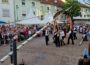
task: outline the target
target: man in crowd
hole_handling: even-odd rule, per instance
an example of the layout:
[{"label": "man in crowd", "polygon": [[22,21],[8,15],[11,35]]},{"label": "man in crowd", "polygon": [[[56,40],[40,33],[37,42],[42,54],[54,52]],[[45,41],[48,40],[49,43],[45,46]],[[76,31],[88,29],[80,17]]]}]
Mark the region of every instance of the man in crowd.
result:
[{"label": "man in crowd", "polygon": [[45,33],[45,37],[46,45],[48,45],[49,37],[49,32],[48,28],[46,28]]},{"label": "man in crowd", "polygon": [[74,45],[73,34],[73,30],[69,30],[69,32],[67,33],[69,37],[68,36],[68,40],[67,44],[70,44],[70,38],[72,41],[73,46]]},{"label": "man in crowd", "polygon": [[61,40],[61,45],[64,44],[65,45],[64,41],[65,35],[64,31],[62,30],[60,30],[60,35],[62,39]]}]

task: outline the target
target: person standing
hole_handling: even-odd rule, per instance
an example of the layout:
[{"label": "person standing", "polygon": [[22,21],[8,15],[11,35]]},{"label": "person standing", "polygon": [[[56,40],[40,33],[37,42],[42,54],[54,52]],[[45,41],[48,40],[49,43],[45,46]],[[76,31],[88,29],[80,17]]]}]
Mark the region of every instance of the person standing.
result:
[{"label": "person standing", "polygon": [[28,38],[31,37],[31,29],[29,29],[28,32]]},{"label": "person standing", "polygon": [[56,33],[57,35],[56,39],[57,39],[56,43],[58,44],[55,46],[60,47],[60,36],[59,29]]},{"label": "person standing", "polygon": [[83,41],[88,41],[86,32],[85,32],[82,37],[83,39]]},{"label": "person standing", "polygon": [[62,39],[61,40],[61,44],[62,46],[62,42],[65,46],[64,37],[65,39],[65,34],[63,30],[60,30],[60,35]]},{"label": "person standing", "polygon": [[76,32],[77,34],[77,30],[78,29],[74,28],[74,33],[73,31],[74,35],[74,40],[77,39]]},{"label": "person standing", "polygon": [[72,41],[73,46],[74,45],[73,34],[73,30],[69,30],[68,35],[69,35],[68,39],[68,43],[66,44],[70,44],[70,38]]},{"label": "person standing", "polygon": [[81,33],[83,33],[83,28],[81,26],[79,29],[80,34]]},{"label": "person standing", "polygon": [[49,37],[49,32],[47,28],[45,31],[45,35],[46,47],[48,45]]}]

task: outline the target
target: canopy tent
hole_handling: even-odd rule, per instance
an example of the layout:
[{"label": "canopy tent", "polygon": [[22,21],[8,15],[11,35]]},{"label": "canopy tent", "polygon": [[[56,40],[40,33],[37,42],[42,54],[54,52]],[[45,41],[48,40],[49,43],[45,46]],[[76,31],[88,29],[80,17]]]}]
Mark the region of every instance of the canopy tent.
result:
[{"label": "canopy tent", "polygon": [[45,19],[43,21],[44,24],[51,23],[52,23],[53,19],[53,16],[49,13]]},{"label": "canopy tent", "polygon": [[27,25],[34,24],[43,24],[42,21],[37,18],[31,18],[33,19],[29,19],[18,22],[18,24],[29,24]]},{"label": "canopy tent", "polygon": [[19,24],[29,24],[27,25],[34,24],[43,24],[43,22],[36,16],[34,14],[32,10],[30,10],[30,12],[26,17],[26,19],[16,23]]},{"label": "canopy tent", "polygon": [[0,20],[0,24],[3,24],[7,22],[1,21]]}]

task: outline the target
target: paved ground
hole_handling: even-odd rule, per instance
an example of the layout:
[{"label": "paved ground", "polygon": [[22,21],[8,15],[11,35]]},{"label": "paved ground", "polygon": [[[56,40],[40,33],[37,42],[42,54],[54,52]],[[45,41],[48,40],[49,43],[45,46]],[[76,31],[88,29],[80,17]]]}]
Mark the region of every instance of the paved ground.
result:
[{"label": "paved ground", "polygon": [[[25,63],[25,65],[78,65],[78,59],[81,58],[82,58],[83,49],[86,48],[87,48],[88,44],[90,41],[90,37],[88,38],[89,40],[88,42],[83,42],[83,45],[79,46],[79,43],[81,39],[81,34],[78,34],[78,38],[79,39],[75,40],[75,45],[69,44],[71,45],[66,45],[59,48],[55,47],[55,46],[52,41],[52,36],[49,37],[51,37],[50,40],[49,44],[51,45],[47,46],[45,45],[45,41],[44,37],[36,38],[31,41],[21,48],[18,52],[18,63],[21,63],[22,61],[22,57]],[[1,46],[0,49],[0,58],[1,58],[9,52],[9,46]],[[8,65],[9,63],[9,59],[11,58],[8,58],[5,62],[1,63],[0,64],[1,65]]]}]

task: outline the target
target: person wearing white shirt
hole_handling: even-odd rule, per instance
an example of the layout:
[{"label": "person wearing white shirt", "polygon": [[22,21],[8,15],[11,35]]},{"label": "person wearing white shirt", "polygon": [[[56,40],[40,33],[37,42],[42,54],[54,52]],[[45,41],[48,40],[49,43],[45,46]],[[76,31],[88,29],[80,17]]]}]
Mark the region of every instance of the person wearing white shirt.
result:
[{"label": "person wearing white shirt", "polygon": [[74,45],[73,34],[73,30],[69,30],[69,32],[67,34],[69,35],[67,44],[70,44],[70,38],[72,41],[73,46]]},{"label": "person wearing white shirt", "polygon": [[74,35],[74,40],[77,39],[76,32],[77,34],[77,30],[74,26],[74,33],[73,31]]},{"label": "person wearing white shirt", "polygon": [[29,30],[28,33],[28,37],[31,37],[31,30]]},{"label": "person wearing white shirt", "polygon": [[49,37],[49,33],[47,28],[45,31],[45,37],[46,45],[48,45]]},{"label": "person wearing white shirt", "polygon": [[65,34],[63,30],[60,31],[60,36],[62,37],[61,42],[61,46],[63,42],[64,46],[65,45],[64,41],[65,35]]}]

